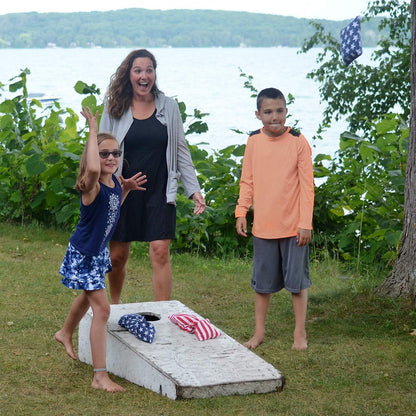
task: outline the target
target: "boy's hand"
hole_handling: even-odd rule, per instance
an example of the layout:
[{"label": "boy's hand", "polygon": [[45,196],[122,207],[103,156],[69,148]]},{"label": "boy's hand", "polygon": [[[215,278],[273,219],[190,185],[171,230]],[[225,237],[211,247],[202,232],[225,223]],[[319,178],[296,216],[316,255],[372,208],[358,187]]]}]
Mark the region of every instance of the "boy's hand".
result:
[{"label": "boy's hand", "polygon": [[311,240],[311,230],[309,230],[300,228],[298,229],[297,238],[297,242],[299,247],[307,245]]},{"label": "boy's hand", "polygon": [[246,217],[238,217],[236,223],[236,229],[238,234],[244,237],[247,237],[247,222]]},{"label": "boy's hand", "polygon": [[88,123],[90,131],[94,131],[97,132],[98,130],[98,118],[99,114],[98,109],[95,114],[96,115],[93,115],[89,107],[84,108],[83,106],[81,113],[84,116]]},{"label": "boy's hand", "polygon": [[119,176],[123,190],[123,192],[128,192],[132,190],[141,190],[143,191],[147,189],[141,186],[141,185],[145,184],[147,181],[146,175],[143,175],[141,171],[136,174],[128,179],[123,178],[123,176]]}]

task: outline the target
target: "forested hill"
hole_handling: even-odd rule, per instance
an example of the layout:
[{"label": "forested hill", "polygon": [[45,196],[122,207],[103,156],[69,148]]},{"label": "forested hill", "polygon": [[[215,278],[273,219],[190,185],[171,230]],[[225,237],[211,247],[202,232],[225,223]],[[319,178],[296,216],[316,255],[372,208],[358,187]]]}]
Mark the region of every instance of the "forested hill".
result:
[{"label": "forested hill", "polygon": [[[315,32],[308,19],[243,12],[196,10],[170,10],[166,11],[135,8],[104,12],[40,13],[35,12],[0,15],[0,48],[42,48],[53,46],[66,48],[71,47],[183,47],[263,47],[280,46],[299,47],[303,41]],[[378,36],[377,19],[362,24],[362,32],[363,46],[375,46]],[[341,21],[317,20],[338,38],[340,30],[352,19]]]}]

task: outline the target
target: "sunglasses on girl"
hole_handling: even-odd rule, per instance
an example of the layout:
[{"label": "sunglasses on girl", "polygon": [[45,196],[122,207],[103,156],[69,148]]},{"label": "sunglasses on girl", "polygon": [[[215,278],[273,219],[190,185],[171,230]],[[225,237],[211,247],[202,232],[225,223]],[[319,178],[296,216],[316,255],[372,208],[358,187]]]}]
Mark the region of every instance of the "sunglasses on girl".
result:
[{"label": "sunglasses on girl", "polygon": [[113,155],[114,158],[119,158],[121,156],[122,152],[119,150],[115,150],[117,151],[100,151],[99,154],[100,158],[105,159],[106,159],[111,155],[109,154]]}]

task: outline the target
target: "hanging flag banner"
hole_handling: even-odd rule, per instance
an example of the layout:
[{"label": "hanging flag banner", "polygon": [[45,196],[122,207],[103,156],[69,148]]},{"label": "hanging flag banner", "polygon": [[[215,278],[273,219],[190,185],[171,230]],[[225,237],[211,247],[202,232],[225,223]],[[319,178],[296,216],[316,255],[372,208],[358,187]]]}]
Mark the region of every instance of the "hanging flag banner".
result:
[{"label": "hanging flag banner", "polygon": [[344,63],[347,66],[358,57],[362,54],[361,31],[360,16],[357,16],[354,20],[341,30],[341,52]]}]

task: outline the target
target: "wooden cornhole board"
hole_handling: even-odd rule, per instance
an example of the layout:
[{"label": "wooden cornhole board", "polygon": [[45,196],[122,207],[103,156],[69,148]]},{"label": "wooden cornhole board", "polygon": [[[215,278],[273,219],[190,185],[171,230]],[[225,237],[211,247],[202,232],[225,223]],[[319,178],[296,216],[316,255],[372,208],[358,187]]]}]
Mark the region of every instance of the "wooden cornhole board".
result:
[{"label": "wooden cornhole board", "polygon": [[[190,313],[202,318],[201,316],[180,302],[174,300],[168,301],[111,305],[111,311],[107,329],[107,368],[109,372],[174,400],[179,399],[204,398],[237,394],[266,393],[283,390],[284,376],[270,364],[223,332],[220,337],[200,342],[194,334],[187,333],[169,320],[168,316],[175,313]],[[130,313],[138,313],[147,317],[154,324],[156,336],[152,344],[140,340],[117,324],[120,316]],[[89,335],[92,314],[91,308],[81,321],[79,328],[79,342],[78,353],[80,361],[92,365]]]}]

